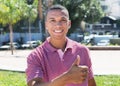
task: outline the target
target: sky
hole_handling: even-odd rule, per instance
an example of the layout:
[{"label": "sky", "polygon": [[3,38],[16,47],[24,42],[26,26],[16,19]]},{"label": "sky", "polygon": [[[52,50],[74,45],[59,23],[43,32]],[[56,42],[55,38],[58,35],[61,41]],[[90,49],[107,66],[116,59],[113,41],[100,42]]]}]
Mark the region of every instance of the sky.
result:
[{"label": "sky", "polygon": [[110,16],[112,16],[118,19],[120,19],[120,0],[106,0],[109,6]]}]

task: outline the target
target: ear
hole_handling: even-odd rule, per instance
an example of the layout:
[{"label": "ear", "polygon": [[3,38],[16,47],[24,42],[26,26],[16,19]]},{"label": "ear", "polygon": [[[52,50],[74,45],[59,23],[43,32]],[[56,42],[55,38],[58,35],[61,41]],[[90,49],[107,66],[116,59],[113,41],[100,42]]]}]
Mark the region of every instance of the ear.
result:
[{"label": "ear", "polygon": [[45,29],[48,30],[47,26],[46,25]]},{"label": "ear", "polygon": [[69,30],[71,27],[71,20],[69,20],[69,25],[68,23],[69,26]]},{"label": "ear", "polygon": [[45,22],[45,29],[48,30],[47,26],[47,22]]}]

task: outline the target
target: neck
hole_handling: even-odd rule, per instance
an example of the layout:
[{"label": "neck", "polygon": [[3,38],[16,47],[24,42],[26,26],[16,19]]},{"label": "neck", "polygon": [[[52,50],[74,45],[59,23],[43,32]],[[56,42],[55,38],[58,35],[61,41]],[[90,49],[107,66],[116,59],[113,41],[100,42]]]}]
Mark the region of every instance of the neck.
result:
[{"label": "neck", "polygon": [[64,50],[66,46],[67,41],[65,37],[65,39],[57,40],[50,38],[50,44],[54,47],[58,49],[62,49],[64,52]]}]

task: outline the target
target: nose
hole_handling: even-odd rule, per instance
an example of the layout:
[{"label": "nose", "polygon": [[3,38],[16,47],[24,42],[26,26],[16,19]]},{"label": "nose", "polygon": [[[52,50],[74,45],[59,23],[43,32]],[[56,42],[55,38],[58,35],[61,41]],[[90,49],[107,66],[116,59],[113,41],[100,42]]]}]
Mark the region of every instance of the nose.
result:
[{"label": "nose", "polygon": [[62,24],[62,23],[58,21],[58,22],[55,23],[56,26],[61,26]]}]

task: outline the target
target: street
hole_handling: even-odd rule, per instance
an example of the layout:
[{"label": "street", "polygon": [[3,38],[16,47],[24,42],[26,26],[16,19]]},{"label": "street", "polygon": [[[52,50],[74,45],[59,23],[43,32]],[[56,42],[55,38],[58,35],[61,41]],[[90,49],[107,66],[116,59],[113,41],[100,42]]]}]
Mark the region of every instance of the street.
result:
[{"label": "street", "polygon": [[[104,75],[113,74],[118,75],[118,74],[120,75],[120,50],[90,50],[90,53],[93,66],[93,70],[95,75]],[[14,53],[14,55],[11,55],[11,51],[0,51],[0,69],[7,70],[19,71],[24,72],[26,68],[27,64],[26,66],[26,58],[29,54],[32,51],[30,50],[15,50]]]},{"label": "street", "polygon": [[120,50],[110,50],[104,51],[106,50],[102,50],[98,51],[91,51],[91,57],[93,65],[93,69],[95,74],[100,75],[115,74],[120,74],[120,65],[119,67],[120,63]]}]

